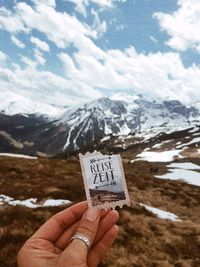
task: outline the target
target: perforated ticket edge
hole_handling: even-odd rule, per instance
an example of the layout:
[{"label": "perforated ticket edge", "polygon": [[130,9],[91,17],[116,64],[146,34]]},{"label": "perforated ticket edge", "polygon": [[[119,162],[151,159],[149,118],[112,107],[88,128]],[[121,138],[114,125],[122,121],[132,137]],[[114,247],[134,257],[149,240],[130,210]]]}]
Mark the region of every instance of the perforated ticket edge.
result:
[{"label": "perforated ticket edge", "polygon": [[108,208],[114,209],[117,207],[123,208],[122,207],[125,205],[130,206],[130,200],[129,196],[123,167],[122,162],[121,156],[118,154],[114,156],[117,156],[120,164],[120,166],[122,177],[122,182],[123,188],[125,195],[125,199],[111,202],[107,202],[103,204],[95,205],[92,204],[92,202],[89,191],[89,187],[87,181],[86,172],[84,166],[83,159],[86,158],[93,156],[113,156],[111,155],[105,155],[100,152],[96,151],[95,151],[91,153],[90,152],[84,153],[86,154],[79,153],[79,157],[82,174],[85,190],[87,200],[88,204],[88,207],[96,207],[100,209],[106,209],[104,210],[110,209]]}]

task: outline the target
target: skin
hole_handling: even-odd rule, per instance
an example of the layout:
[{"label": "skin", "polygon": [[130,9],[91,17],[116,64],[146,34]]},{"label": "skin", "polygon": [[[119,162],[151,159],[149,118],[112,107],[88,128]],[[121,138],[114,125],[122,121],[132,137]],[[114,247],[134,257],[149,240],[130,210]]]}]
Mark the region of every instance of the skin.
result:
[{"label": "skin", "polygon": [[[119,217],[118,212],[109,210],[107,211],[100,211],[96,208],[89,208],[88,210],[87,202],[81,202],[68,208],[53,216],[34,233],[26,242],[20,250],[17,257],[18,267],[96,267],[102,260],[111,247],[118,234],[118,227],[116,223]],[[79,232],[87,236],[92,243],[92,245],[89,250],[82,240],[75,239],[70,241],[75,232]]]}]

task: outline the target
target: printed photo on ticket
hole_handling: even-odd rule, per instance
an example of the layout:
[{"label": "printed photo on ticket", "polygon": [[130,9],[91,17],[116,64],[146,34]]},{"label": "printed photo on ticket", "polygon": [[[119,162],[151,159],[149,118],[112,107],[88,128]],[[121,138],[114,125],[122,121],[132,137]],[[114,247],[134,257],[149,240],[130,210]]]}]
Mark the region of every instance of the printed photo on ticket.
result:
[{"label": "printed photo on ticket", "polygon": [[126,183],[123,168],[121,159],[120,155],[104,155],[99,152],[95,152],[93,153],[79,154],[80,161],[84,183],[87,198],[89,207],[96,206],[100,208],[114,208],[117,206],[121,207],[125,204],[130,205],[129,197]]}]

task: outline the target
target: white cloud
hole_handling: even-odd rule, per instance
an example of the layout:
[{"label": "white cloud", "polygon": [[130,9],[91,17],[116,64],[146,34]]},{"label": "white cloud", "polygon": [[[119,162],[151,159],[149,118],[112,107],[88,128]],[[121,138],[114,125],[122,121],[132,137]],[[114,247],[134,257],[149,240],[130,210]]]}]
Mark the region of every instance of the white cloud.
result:
[{"label": "white cloud", "polygon": [[88,1],[86,0],[87,1],[83,0],[62,0],[65,2],[70,2],[74,4],[75,6],[75,10],[80,13],[84,15],[85,17],[87,13],[86,8],[87,4],[88,6]]},{"label": "white cloud", "polygon": [[42,41],[38,38],[31,36],[30,41],[34,44],[35,44],[37,48],[47,52],[50,50],[49,47],[49,46],[46,42]]},{"label": "white cloud", "polygon": [[106,29],[106,22],[101,23],[96,14],[96,19],[95,24],[91,27],[84,23],[81,23],[77,18],[66,13],[67,12],[62,13],[57,11],[50,6],[38,3],[34,8],[30,6],[24,2],[19,2],[13,12],[7,11],[7,16],[9,21],[15,20],[17,25],[14,29],[10,29],[9,25],[7,25],[7,21],[8,20],[4,21],[4,17],[0,14],[0,21],[3,19],[4,23],[3,27],[0,23],[0,28],[5,29],[10,32],[31,32],[32,30],[36,30],[46,35],[47,39],[55,44],[59,48],[65,48],[72,45],[78,49],[84,51],[85,54],[92,54],[98,57],[103,54],[102,50],[97,47],[94,43],[91,38],[98,38]]},{"label": "white cloud", "polygon": [[5,63],[7,59],[7,55],[1,51],[0,52],[0,64],[3,63]]},{"label": "white cloud", "polygon": [[[40,32],[45,34],[49,40],[53,42],[57,47],[61,48],[65,48],[72,44],[77,48],[82,40],[88,43],[88,40],[83,40],[92,37],[96,37],[98,33],[86,24],[80,22],[76,17],[72,16],[65,12],[63,13],[56,11],[53,7],[46,5],[38,3],[34,8],[30,6],[24,2],[19,2],[13,12],[11,12],[4,8],[5,17],[0,11],[0,28],[6,30],[10,32],[23,32],[27,33],[33,31],[31,30],[36,30]],[[11,28],[10,23],[14,21],[14,23]]]},{"label": "white cloud", "polygon": [[114,7],[114,4],[118,2],[121,3],[123,3],[127,1],[128,0],[63,0],[63,2],[70,2],[74,4],[75,6],[75,10],[80,13],[84,15],[85,17],[87,14],[87,9],[90,4],[96,4],[98,7],[103,8],[110,8]]},{"label": "white cloud", "polygon": [[34,57],[35,55],[36,60],[40,65],[44,65],[46,61],[39,49],[34,49]]},{"label": "white cloud", "polygon": [[[27,99],[27,103],[29,103],[28,99],[36,102],[47,104],[53,104],[61,106],[70,106],[80,104],[88,101],[88,99],[94,99],[102,96],[97,90],[96,90],[86,84],[73,80],[69,80],[59,76],[47,71],[38,71],[35,67],[34,62],[31,62],[27,57],[22,57],[22,60],[26,63],[28,67],[22,68],[18,65],[12,69],[10,69],[0,65],[0,98],[3,99],[7,96],[12,100],[13,96],[18,104],[18,105],[22,105],[21,100],[23,99]],[[0,52],[0,58],[5,57]]]},{"label": "white cloud", "polygon": [[15,37],[17,36],[12,35],[11,37],[11,41],[18,47],[22,49],[25,48],[25,44],[20,40],[17,38]]},{"label": "white cloud", "polygon": [[31,69],[35,69],[37,65],[37,62],[36,62],[25,56],[21,55],[21,61],[27,65],[25,66],[27,66]]},{"label": "white cloud", "polygon": [[[41,65],[43,66],[46,62],[46,60],[43,55],[39,49],[35,48],[33,51],[34,58],[32,59],[31,59],[28,57],[23,55],[19,55],[21,56],[21,62],[25,64],[26,68],[28,67],[29,68],[34,70],[35,69],[39,66],[37,65]],[[20,67],[18,64],[17,67],[18,71],[20,68]],[[15,67],[16,65],[14,64],[13,66]]]},{"label": "white cloud", "polygon": [[21,21],[17,15],[13,15],[13,13],[4,7],[1,7],[0,10],[0,29],[2,29],[12,33],[17,33],[21,31],[26,32],[26,33],[30,31],[29,30],[24,24],[22,20]]},{"label": "white cloud", "polygon": [[76,53],[73,58],[66,54],[62,53],[59,57],[64,65],[67,77],[81,82],[90,85],[94,88],[113,90],[127,90],[144,94],[149,95],[153,98],[158,99],[170,98],[171,99],[179,99],[185,103],[195,102],[199,97],[200,72],[200,68],[195,65],[185,69],[180,57],[177,53],[158,53],[145,55],[137,53],[134,48],[129,48],[124,51],[116,50],[110,50],[103,54],[102,59],[98,59],[91,55],[91,57],[80,52]]},{"label": "white cloud", "polygon": [[76,66],[74,61],[69,55],[64,53],[60,53],[58,56],[59,60],[60,59],[63,64],[65,68],[65,71],[66,77],[72,79],[74,76],[75,78],[78,72],[77,67],[78,66]]},{"label": "white cloud", "polygon": [[200,0],[178,0],[178,6],[179,6],[178,10],[171,14],[164,13],[160,12],[155,13],[154,16],[159,22],[160,26],[162,30],[168,32],[166,33],[171,37],[167,43],[171,48],[176,49],[180,51],[185,51],[188,49],[192,49],[200,54],[200,36],[199,32],[200,24]]},{"label": "white cloud", "polygon": [[102,36],[106,31],[107,29],[107,25],[106,21],[101,22],[99,16],[98,12],[97,12],[93,9],[92,8],[91,13],[94,17],[94,20],[92,28],[96,31],[97,35],[98,38]]},{"label": "white cloud", "polygon": [[54,0],[31,0],[37,5],[38,5],[42,3],[42,4],[53,7],[56,7],[56,1]]},{"label": "white cloud", "polygon": [[[58,56],[63,65],[66,75],[65,79],[50,72],[37,70],[37,66],[45,64],[45,59],[41,51],[45,51],[44,46],[38,38],[32,36],[32,41],[36,39],[35,44],[37,43],[33,56],[34,60],[24,56],[20,57],[25,66],[23,70],[18,64],[13,71],[8,69],[0,69],[0,85],[1,91],[9,90],[18,92],[26,97],[37,100],[46,97],[44,101],[51,103],[55,102],[60,105],[72,105],[81,103],[102,96],[96,88],[106,90],[127,90],[152,96],[154,98],[164,98],[179,99],[186,103],[194,102],[199,98],[200,68],[195,65],[185,68],[178,53],[153,53],[145,54],[139,53],[132,47],[128,48],[123,51],[117,50],[103,50],[94,43],[93,39],[98,38],[101,31],[104,32],[106,27],[101,27],[102,23],[99,19],[98,14],[93,11],[96,17],[96,27],[90,27],[86,24],[80,22],[77,18],[66,13],[62,13],[55,10],[53,6],[44,4],[38,1],[36,6],[32,7],[23,2],[18,3],[13,12],[4,9],[3,12],[8,14],[6,20],[1,19],[5,17],[0,13],[0,28],[3,28],[10,32],[22,32],[29,33],[34,29],[44,34],[48,40],[54,43],[59,48],[65,48],[71,45],[75,48],[76,52],[72,55],[60,52]],[[115,1],[98,1],[99,5],[113,4]],[[10,25],[12,18],[16,23],[16,27]],[[182,39],[179,43],[183,44]]]},{"label": "white cloud", "polygon": [[81,13],[85,15],[86,15],[86,10],[88,6],[90,3],[94,3],[100,6],[101,7],[111,7],[112,5],[112,1],[108,0],[62,0],[65,2],[70,2],[74,4],[75,6],[76,11]]}]

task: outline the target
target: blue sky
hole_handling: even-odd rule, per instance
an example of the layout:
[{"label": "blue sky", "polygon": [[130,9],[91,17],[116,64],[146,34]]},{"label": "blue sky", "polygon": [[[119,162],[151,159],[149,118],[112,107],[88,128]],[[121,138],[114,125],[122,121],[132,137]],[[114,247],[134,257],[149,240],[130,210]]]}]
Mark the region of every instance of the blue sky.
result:
[{"label": "blue sky", "polygon": [[179,99],[188,104],[200,102],[199,92],[200,76],[200,36],[199,32],[200,24],[200,0],[194,0],[95,0],[0,0],[0,100],[4,101],[2,105],[7,106],[11,100],[19,104],[23,102],[34,104],[38,102],[47,106],[53,104],[61,106],[71,106],[80,104],[99,97],[122,93],[135,94],[142,94],[157,100],[170,99]]}]

